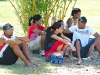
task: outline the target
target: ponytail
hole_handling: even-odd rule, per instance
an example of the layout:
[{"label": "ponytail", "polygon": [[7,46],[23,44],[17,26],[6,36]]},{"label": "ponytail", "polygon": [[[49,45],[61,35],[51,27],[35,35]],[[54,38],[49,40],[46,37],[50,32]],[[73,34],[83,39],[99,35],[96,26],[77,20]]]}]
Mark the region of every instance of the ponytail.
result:
[{"label": "ponytail", "polygon": [[33,17],[29,18],[29,25],[30,27],[32,23],[36,23],[36,21],[39,21],[42,17],[38,14],[34,15]]},{"label": "ponytail", "polygon": [[51,27],[48,27],[46,30],[47,33],[49,33],[51,29]]},{"label": "ponytail", "polygon": [[33,22],[33,17],[29,18],[29,24],[28,24],[30,27]]}]

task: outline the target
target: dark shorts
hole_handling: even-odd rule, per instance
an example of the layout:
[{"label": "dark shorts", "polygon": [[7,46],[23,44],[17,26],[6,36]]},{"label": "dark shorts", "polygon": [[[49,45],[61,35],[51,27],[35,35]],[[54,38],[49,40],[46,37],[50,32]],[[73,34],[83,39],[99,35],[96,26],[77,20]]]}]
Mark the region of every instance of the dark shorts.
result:
[{"label": "dark shorts", "polygon": [[3,56],[4,57],[0,58],[0,64],[3,65],[10,65],[15,64],[18,59],[18,58],[15,54],[10,46],[9,45],[3,53]]},{"label": "dark shorts", "polygon": [[[81,49],[80,50],[81,58],[87,58],[89,56],[89,52],[88,54],[90,46],[95,42],[95,38],[91,38],[90,40],[89,38],[88,44],[84,47],[82,47],[81,42],[80,40],[80,47]],[[77,56],[76,52],[72,52],[72,54],[74,57],[78,57]],[[76,42],[75,41],[75,43],[76,43]],[[75,44],[74,43],[74,45],[75,45]]]}]

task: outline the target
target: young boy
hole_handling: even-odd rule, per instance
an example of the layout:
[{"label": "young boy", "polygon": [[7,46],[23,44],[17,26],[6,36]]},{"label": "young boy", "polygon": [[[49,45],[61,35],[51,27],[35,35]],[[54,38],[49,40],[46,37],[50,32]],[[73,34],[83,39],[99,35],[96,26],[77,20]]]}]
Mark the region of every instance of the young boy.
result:
[{"label": "young boy", "polygon": [[[80,17],[78,20],[78,25],[72,26],[68,29],[66,29],[62,32],[67,33],[73,33],[73,41],[72,42],[73,44],[76,48],[76,52],[71,53],[76,57],[78,57],[78,61],[77,64],[80,65],[81,63],[81,58],[85,58],[88,57],[88,52],[91,53],[93,53],[94,48],[94,46],[99,53],[100,53],[100,35],[96,32],[89,26],[86,25],[87,21],[88,20],[84,17]],[[88,41],[90,37],[90,35],[92,35],[96,38],[94,39],[93,39],[88,42]]]},{"label": "young boy", "polygon": [[4,32],[2,36],[0,38],[0,64],[5,65],[10,65],[15,64],[18,58],[19,58],[24,62],[25,66],[34,68],[34,67],[38,66],[34,63],[33,64],[33,60],[32,62],[30,55],[29,54],[28,48],[26,44],[28,41],[29,43],[29,39],[24,37],[17,37],[13,36],[13,26],[10,24],[8,23],[4,25],[3,28],[3,32]]}]

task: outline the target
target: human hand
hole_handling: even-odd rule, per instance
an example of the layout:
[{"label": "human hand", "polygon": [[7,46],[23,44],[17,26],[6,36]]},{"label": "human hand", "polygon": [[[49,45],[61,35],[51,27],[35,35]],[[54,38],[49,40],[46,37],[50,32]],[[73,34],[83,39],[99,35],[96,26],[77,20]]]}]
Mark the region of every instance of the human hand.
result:
[{"label": "human hand", "polygon": [[52,18],[53,23],[54,22],[56,22],[56,17],[54,15]]},{"label": "human hand", "polygon": [[72,50],[72,51],[76,51],[76,48],[71,44],[70,46]]},{"label": "human hand", "polygon": [[15,45],[16,43],[18,45],[22,43],[24,41],[22,41],[17,38],[15,39],[13,39]]},{"label": "human hand", "polygon": [[67,38],[68,42],[71,42],[71,39],[69,38]]},{"label": "human hand", "polygon": [[64,40],[66,43],[70,41],[66,40],[68,39],[64,39]]},{"label": "human hand", "polygon": [[92,54],[93,54],[94,46],[92,44],[89,49],[89,53]]}]

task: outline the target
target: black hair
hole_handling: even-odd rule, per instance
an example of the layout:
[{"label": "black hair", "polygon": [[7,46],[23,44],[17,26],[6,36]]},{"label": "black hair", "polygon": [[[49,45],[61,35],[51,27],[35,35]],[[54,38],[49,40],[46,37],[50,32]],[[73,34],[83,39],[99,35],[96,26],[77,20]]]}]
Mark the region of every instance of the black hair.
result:
[{"label": "black hair", "polygon": [[59,20],[56,22],[63,22],[63,20]]},{"label": "black hair", "polygon": [[87,23],[87,21],[86,17],[82,16],[84,17],[81,17],[77,20],[83,23]]},{"label": "black hair", "polygon": [[62,22],[55,22],[52,26],[47,28],[47,32],[48,34],[51,29],[55,31],[55,30],[60,28],[62,24],[60,23]]},{"label": "black hair", "polygon": [[42,18],[39,14],[38,14],[34,15],[34,16],[29,18],[29,25],[30,27],[32,23],[34,23]]},{"label": "black hair", "polygon": [[82,11],[78,8],[74,8],[71,13],[71,14],[73,17],[75,13],[76,15],[79,11],[80,12]]}]

